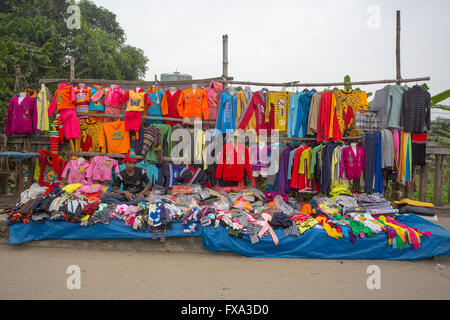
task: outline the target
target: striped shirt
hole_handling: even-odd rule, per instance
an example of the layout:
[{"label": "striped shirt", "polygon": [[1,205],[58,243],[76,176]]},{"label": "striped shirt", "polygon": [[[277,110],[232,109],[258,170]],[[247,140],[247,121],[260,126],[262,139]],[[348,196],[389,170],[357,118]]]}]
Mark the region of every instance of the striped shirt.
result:
[{"label": "striped shirt", "polygon": [[411,88],[403,94],[402,105],[402,111],[400,117],[400,124],[403,128],[405,132],[413,133],[414,132],[421,133],[419,132],[424,132],[424,126],[426,125],[427,130],[430,130],[431,111],[430,106],[431,102],[431,98],[429,92],[423,89],[420,86],[416,85]]}]

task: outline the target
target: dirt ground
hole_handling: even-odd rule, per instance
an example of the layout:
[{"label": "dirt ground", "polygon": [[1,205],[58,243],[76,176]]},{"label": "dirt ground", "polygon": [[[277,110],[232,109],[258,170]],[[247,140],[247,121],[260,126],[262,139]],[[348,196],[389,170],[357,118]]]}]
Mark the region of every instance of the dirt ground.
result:
[{"label": "dirt ground", "polygon": [[[229,254],[194,254],[172,253],[116,252],[70,249],[38,248],[25,248],[13,249],[6,246],[0,246],[1,263],[0,284],[0,299],[248,299],[252,300],[279,299],[450,299],[450,265],[444,260],[425,260],[417,262],[391,261],[272,259],[247,258]],[[66,272],[69,265],[78,265],[81,271],[81,289],[68,290],[65,284],[69,276]],[[368,290],[367,279],[372,275],[367,273],[367,268],[373,264],[380,268],[380,289]],[[439,271],[436,267],[438,263],[445,267]]]},{"label": "dirt ground", "polygon": [[[429,259],[417,262],[395,261],[333,260],[276,259],[248,258],[226,253],[179,253],[118,251],[29,247],[11,247],[0,243],[0,299],[196,299],[248,299],[253,300],[278,299],[450,299],[450,266],[448,258]],[[65,273],[70,265],[80,266],[81,274],[81,289],[69,290],[66,285],[67,279],[72,275]],[[380,289],[368,289],[367,282],[372,273],[368,274],[368,267],[374,265],[380,268]],[[450,230],[450,216],[439,217],[438,224]]]}]

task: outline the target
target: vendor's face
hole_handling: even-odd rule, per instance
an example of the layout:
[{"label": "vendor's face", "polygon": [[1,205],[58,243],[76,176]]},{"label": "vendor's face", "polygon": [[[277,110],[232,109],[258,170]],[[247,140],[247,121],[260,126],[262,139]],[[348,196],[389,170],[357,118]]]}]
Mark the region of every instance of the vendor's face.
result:
[{"label": "vendor's face", "polygon": [[126,168],[129,170],[131,170],[135,168],[136,164],[137,163],[131,162],[125,162]]}]

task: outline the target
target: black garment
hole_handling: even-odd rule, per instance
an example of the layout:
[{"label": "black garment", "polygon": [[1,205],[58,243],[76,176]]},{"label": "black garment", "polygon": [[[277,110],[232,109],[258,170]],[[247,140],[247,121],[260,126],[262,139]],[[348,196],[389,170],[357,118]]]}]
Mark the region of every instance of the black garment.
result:
[{"label": "black garment", "polygon": [[135,167],[135,173],[133,176],[129,176],[126,169],[120,172],[117,176],[115,185],[119,188],[122,183],[123,185],[123,191],[127,191],[135,195],[143,191],[144,189],[144,181],[147,185],[150,183],[144,169]]},{"label": "black garment", "polygon": [[369,133],[364,135],[363,141],[365,153],[365,160],[364,177],[365,193],[373,193],[374,189],[374,179],[376,163],[376,151],[378,140],[377,142],[377,137],[376,133]]},{"label": "black garment", "polygon": [[430,130],[431,108],[430,110],[431,98],[429,92],[423,89],[420,86],[416,85],[411,88],[403,94],[402,103],[402,108],[400,118],[400,126],[403,127],[405,132],[413,133],[414,132],[424,132],[424,126],[426,125],[427,130]]},{"label": "black garment", "polygon": [[173,164],[163,164],[159,170],[158,179],[156,183],[156,185],[161,186],[167,189],[171,188],[178,183],[178,181],[185,171],[189,170],[187,165],[182,166],[178,166]]},{"label": "black garment", "polygon": [[338,144],[334,142],[330,142],[325,144],[325,146],[323,150],[322,157],[322,175],[321,184],[319,184],[319,189],[324,192],[329,193],[331,190],[331,167],[332,155],[334,150],[338,145]]},{"label": "black garment", "polygon": [[399,209],[399,212],[403,214],[406,213],[413,213],[417,215],[430,216],[434,216],[435,214],[433,210],[429,208],[424,207],[412,206],[407,205]]},{"label": "black garment", "polygon": [[286,228],[290,227],[292,224],[292,220],[286,214],[282,213],[275,213],[272,217],[271,221],[269,221],[269,223],[273,229],[280,228],[278,227]]},{"label": "black garment", "polygon": [[415,166],[425,166],[426,164],[426,139],[420,138],[424,134],[416,133],[412,133],[411,135],[412,143],[411,141],[412,157],[412,165]]},{"label": "black garment", "polygon": [[200,168],[195,168],[195,165],[191,166],[188,166],[188,170],[184,170],[181,174],[178,180],[179,185],[180,184],[184,184],[189,185],[198,184],[202,186],[204,188],[208,178],[206,172],[204,171]]},{"label": "black garment", "polygon": [[134,149],[136,155],[141,155],[142,153],[144,137],[144,130],[143,126],[141,126],[137,134],[135,131],[130,131],[130,147]]},{"label": "black garment", "polygon": [[312,190],[315,190],[316,184],[319,188],[322,184],[322,173],[321,175],[322,167],[321,165],[322,161],[322,152],[323,148],[316,153],[316,162],[314,168],[314,178],[312,182]]}]

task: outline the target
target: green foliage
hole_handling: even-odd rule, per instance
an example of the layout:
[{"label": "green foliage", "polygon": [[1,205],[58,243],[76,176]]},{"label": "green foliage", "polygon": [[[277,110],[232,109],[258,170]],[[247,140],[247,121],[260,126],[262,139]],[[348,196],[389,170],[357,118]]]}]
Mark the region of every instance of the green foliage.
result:
[{"label": "green foliage", "polygon": [[[348,75],[347,74],[344,78],[344,82],[351,82],[351,77]],[[352,89],[352,86],[350,85],[346,85],[344,86],[346,90],[348,90]]]},{"label": "green foliage", "polygon": [[[445,100],[449,98],[450,98],[450,90],[446,90],[436,95],[431,98],[432,102],[431,103],[432,105],[436,105]],[[450,107],[448,107],[449,108],[450,110]]]},{"label": "green foliage", "polygon": [[71,0],[1,0],[0,5],[0,122],[4,126],[9,99],[13,96],[17,70],[19,73],[18,92],[28,87],[37,88],[39,79],[46,78],[68,78],[70,56],[74,56],[76,63],[76,77],[125,80],[138,80],[144,77],[147,70],[148,59],[142,50],[125,44],[125,33],[116,20],[116,15],[104,8],[98,7],[92,2],[87,0],[82,0],[78,2],[81,14],[81,29],[68,30],[65,19],[69,17],[67,10],[68,6],[77,2]]}]

